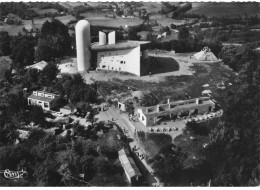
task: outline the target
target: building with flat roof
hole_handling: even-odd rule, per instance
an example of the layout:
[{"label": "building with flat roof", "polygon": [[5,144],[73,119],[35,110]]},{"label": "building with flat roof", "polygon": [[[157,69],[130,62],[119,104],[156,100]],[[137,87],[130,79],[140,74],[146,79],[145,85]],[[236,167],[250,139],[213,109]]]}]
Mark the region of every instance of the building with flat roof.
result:
[{"label": "building with flat roof", "polygon": [[203,114],[206,113],[213,111],[215,108],[215,103],[208,97],[202,97],[198,98],[171,102],[170,103],[169,98],[167,104],[159,104],[155,106],[139,108],[137,109],[138,117],[139,120],[143,125],[148,126],[152,126],[155,124],[164,117],[166,117],[169,119],[175,118],[184,114],[185,115]]},{"label": "building with flat roof", "polygon": [[26,67],[26,69],[30,69],[31,68],[39,70],[43,70],[47,65],[48,63],[44,61],[40,61],[40,62],[34,64]]},{"label": "building with flat roof", "polygon": [[56,94],[44,92],[45,91],[33,91],[33,95],[32,93],[27,99],[28,99],[28,105],[36,105],[40,106],[45,110],[50,110],[54,108],[55,107],[55,103],[60,96]]},{"label": "building with flat roof", "polygon": [[130,156],[129,151],[125,149],[120,149],[122,150],[118,151],[119,159],[127,177],[128,181],[132,184],[137,184],[140,180],[141,176],[142,176],[139,170],[134,161]]}]

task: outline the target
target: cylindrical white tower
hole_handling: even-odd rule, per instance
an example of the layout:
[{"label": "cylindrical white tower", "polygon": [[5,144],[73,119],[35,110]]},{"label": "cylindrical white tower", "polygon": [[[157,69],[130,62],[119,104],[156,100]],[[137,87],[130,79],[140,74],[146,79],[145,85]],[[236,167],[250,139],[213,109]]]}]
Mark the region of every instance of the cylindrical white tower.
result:
[{"label": "cylindrical white tower", "polygon": [[107,42],[106,38],[106,34],[103,32],[99,31],[99,45],[105,45],[107,43],[106,40]]},{"label": "cylindrical white tower", "polygon": [[75,28],[76,34],[76,39],[77,57],[77,63],[78,71],[85,71],[89,70],[91,63],[90,64],[91,52],[91,46],[90,27],[90,23],[86,20],[81,20],[76,24]]}]

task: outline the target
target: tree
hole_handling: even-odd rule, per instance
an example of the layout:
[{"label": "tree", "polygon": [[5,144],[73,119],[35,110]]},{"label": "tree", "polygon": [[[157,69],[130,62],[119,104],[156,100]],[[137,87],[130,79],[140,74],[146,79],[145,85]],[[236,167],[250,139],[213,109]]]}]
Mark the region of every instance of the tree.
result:
[{"label": "tree", "polygon": [[237,72],[241,70],[241,69],[245,64],[250,62],[256,59],[256,53],[249,47],[245,45],[245,46],[238,47],[234,46],[224,46],[219,54],[219,56],[223,61],[225,64],[230,66],[233,70]]},{"label": "tree", "polygon": [[19,136],[19,131],[18,133],[17,128],[13,123],[9,123],[4,126],[0,126],[0,145],[2,144],[6,145],[8,144],[12,144],[17,140]]},{"label": "tree", "polygon": [[17,68],[22,68],[28,65],[30,65],[34,63],[34,52],[35,40],[33,36],[29,36],[24,34],[19,34],[13,39],[12,46],[11,44],[12,49],[11,58],[12,58],[14,62],[14,66]]},{"label": "tree", "polygon": [[93,108],[89,111],[91,112],[88,112],[86,119],[87,118],[86,120],[90,122],[91,122],[91,125],[93,128],[94,124],[95,123],[98,121],[98,118],[95,117],[96,113],[96,112]]},{"label": "tree", "polygon": [[44,113],[42,107],[36,105],[32,105],[31,107],[30,105],[29,120],[30,121],[31,121],[35,123],[36,124],[38,124],[43,125],[45,122]]},{"label": "tree", "polygon": [[186,125],[185,132],[190,132],[195,135],[200,135],[204,136],[208,135],[210,131],[208,127],[205,125],[198,123],[194,122],[196,121],[190,121],[192,122],[188,122]]},{"label": "tree", "polygon": [[238,79],[233,88],[231,89],[227,98],[227,107],[224,111],[224,115],[221,123],[212,131],[210,145],[207,150],[207,156],[213,167],[213,173],[212,184],[216,186],[249,186],[247,185],[257,186],[260,184],[259,175],[259,157],[260,153],[259,148],[259,142],[260,132],[259,127],[260,123],[259,119],[260,111],[259,107],[260,103],[259,93],[260,91],[260,79],[259,54],[253,59],[251,54],[245,54],[244,60],[252,60],[250,61],[245,61],[242,65],[240,70]]},{"label": "tree", "polygon": [[12,73],[11,69],[6,69],[4,72],[4,79],[10,83],[12,83]]},{"label": "tree", "polygon": [[37,61],[46,60],[44,61],[49,61],[55,58],[56,56],[53,51],[53,47],[52,49],[51,45],[48,40],[44,39],[39,39],[38,41],[37,48],[35,53],[36,59]]},{"label": "tree", "polygon": [[134,109],[133,102],[126,102],[126,110],[130,116],[130,114],[134,115]]},{"label": "tree", "polygon": [[170,25],[171,29],[176,29],[178,27],[174,24],[172,24]]},{"label": "tree", "polygon": [[179,30],[178,39],[181,40],[188,40],[189,36],[189,29],[188,28],[184,26],[185,27],[181,27]]},{"label": "tree", "polygon": [[68,32],[68,27],[58,20],[54,19],[51,22],[47,21],[43,24],[38,42],[37,48],[36,51],[36,60],[39,61],[43,60],[48,61],[54,58],[59,58],[70,54],[71,52],[71,40],[70,36]]},{"label": "tree", "polygon": [[159,152],[154,158],[154,160],[152,164],[152,166],[154,169],[154,174],[159,177],[159,178],[162,182],[169,183],[177,184],[177,183],[180,179],[180,174],[183,167],[183,162],[185,158],[185,156],[182,152],[180,148],[178,148],[175,146],[170,144],[162,147]]},{"label": "tree", "polygon": [[1,31],[0,34],[0,56],[4,55],[5,56],[10,54],[11,52],[10,44],[11,38],[8,33],[9,32],[3,31]]},{"label": "tree", "polygon": [[137,28],[135,26],[131,27],[128,31],[128,40],[140,40],[140,36],[138,35],[137,34]]},{"label": "tree", "polygon": [[164,29],[164,30],[167,34],[168,35],[172,34],[171,33],[171,31],[169,27],[167,25]]},{"label": "tree", "polygon": [[38,83],[39,71],[37,69],[31,68],[32,69],[28,69],[25,74],[24,76],[23,83],[26,87],[30,87],[31,86],[34,84]]},{"label": "tree", "polygon": [[51,84],[52,81],[56,79],[57,74],[60,72],[57,65],[54,63],[48,63],[44,68],[41,73],[41,84],[47,85]]}]

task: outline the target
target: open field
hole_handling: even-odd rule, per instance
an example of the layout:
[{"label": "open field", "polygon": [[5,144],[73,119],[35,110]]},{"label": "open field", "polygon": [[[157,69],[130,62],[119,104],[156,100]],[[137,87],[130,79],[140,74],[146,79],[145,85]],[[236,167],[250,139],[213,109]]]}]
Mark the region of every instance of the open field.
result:
[{"label": "open field", "polygon": [[42,15],[48,13],[57,13],[59,12],[55,9],[49,8],[51,9],[45,9],[33,8],[30,10],[34,10],[37,14]]},{"label": "open field", "polygon": [[5,56],[1,56],[0,59],[0,80],[1,80],[3,79],[5,70],[9,68],[11,64],[12,61],[9,57]]},{"label": "open field", "polygon": [[84,18],[90,21],[91,25],[96,25],[114,27],[118,27],[122,26],[125,27],[125,25],[129,26],[133,26],[141,24],[143,22],[141,19],[137,18],[109,18],[104,15],[106,15],[109,13],[101,12],[86,12],[88,13],[82,13],[81,16],[86,17]]},{"label": "open field", "polygon": [[[18,33],[18,32],[22,31],[22,28],[26,28],[27,30],[31,30],[33,27],[34,29],[36,28],[40,29],[45,21],[49,20],[50,22],[51,18],[42,18],[40,19],[34,19],[34,24],[32,27],[32,21],[30,20],[22,20],[22,25],[6,25],[8,24],[2,25],[0,27],[0,31],[5,31],[9,32],[9,35],[17,35]],[[67,16],[62,16],[56,17],[54,17],[62,22],[62,23],[67,24],[70,20],[74,20],[76,18],[70,15],[65,15]]]},{"label": "open field", "polygon": [[59,2],[60,5],[68,9],[72,9],[73,7],[85,5],[84,4],[83,2],[70,2],[66,1],[68,2]]},{"label": "open field", "polygon": [[186,21],[184,20],[171,19],[170,16],[167,18],[163,15],[157,14],[153,15],[150,16],[151,21],[153,19],[157,21],[157,23],[161,24],[159,25],[166,27],[164,26],[169,26],[169,28],[171,24],[180,25],[185,24]]},{"label": "open field", "polygon": [[202,2],[201,3],[197,2],[193,2],[195,3],[192,3],[192,9],[186,13],[191,13],[208,16],[213,16],[217,17],[226,16],[235,16],[233,17],[239,16],[243,16],[245,12],[246,13],[249,15],[256,15],[260,16],[260,4],[256,2],[248,3],[250,2],[244,3],[236,3],[232,2],[224,3],[225,2],[220,3],[210,2],[206,3]]},{"label": "open field", "polygon": [[143,6],[140,8],[145,8],[148,13],[158,13],[156,12],[161,11],[162,7],[162,6],[161,2],[142,2]]}]

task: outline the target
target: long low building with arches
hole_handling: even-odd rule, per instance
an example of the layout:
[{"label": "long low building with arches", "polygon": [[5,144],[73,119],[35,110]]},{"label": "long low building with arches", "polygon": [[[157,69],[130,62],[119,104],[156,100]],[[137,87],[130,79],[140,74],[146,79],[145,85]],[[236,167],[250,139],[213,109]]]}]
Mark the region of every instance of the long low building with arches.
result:
[{"label": "long low building with arches", "polygon": [[139,108],[137,109],[138,117],[139,121],[144,125],[147,126],[151,126],[155,125],[159,121],[164,119],[169,120],[186,115],[193,115],[209,113],[215,109],[215,103],[208,97],[202,97],[198,98],[171,102],[170,103],[169,98],[167,104],[159,104],[155,106]]}]

